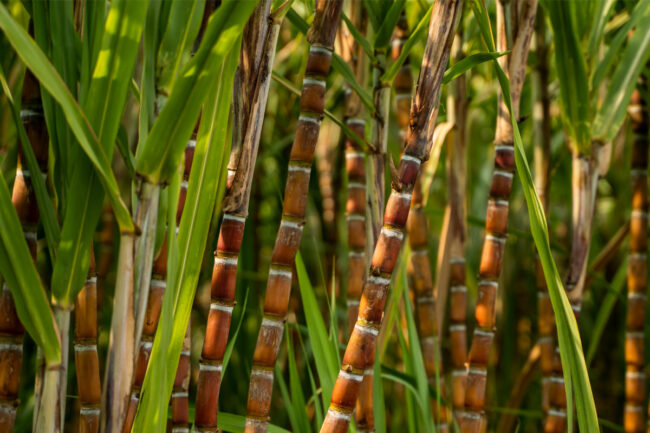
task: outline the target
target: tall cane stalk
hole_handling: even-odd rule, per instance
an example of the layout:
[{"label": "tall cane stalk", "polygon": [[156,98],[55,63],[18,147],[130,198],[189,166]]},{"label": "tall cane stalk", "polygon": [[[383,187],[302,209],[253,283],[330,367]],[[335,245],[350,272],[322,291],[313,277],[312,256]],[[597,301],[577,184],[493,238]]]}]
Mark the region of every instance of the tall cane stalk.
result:
[{"label": "tall cane stalk", "polygon": [[647,176],[650,118],[647,101],[644,97],[647,93],[647,87],[640,84],[633,94],[628,110],[634,135],[630,173],[632,188],[632,209],[630,219],[630,230],[627,279],[628,291],[625,349],[626,372],[625,377],[625,388],[624,427],[626,432],[631,433],[643,432],[645,428],[644,404],[645,400],[645,379],[644,332],[647,284],[647,251],[648,197]]},{"label": "tall cane stalk", "polygon": [[[466,79],[464,74],[457,78],[452,86],[447,100],[448,120],[455,125],[448,147],[448,185],[449,207],[448,242],[450,242],[449,277],[449,325],[452,385],[451,399],[457,422],[464,407],[465,396],[467,348],[466,322],[467,302],[467,289],[465,284],[466,266],[465,255],[466,229],[466,144],[467,134],[466,130],[467,114]],[[460,26],[452,49],[455,62],[461,60],[463,53],[462,47],[463,43],[462,26]]]},{"label": "tall cane stalk", "polygon": [[241,247],[249,203],[252,183],[271,77],[271,73],[280,27],[286,10],[282,7],[270,12],[270,1],[264,1],[258,5],[246,26],[240,64],[254,65],[258,68],[240,68],[236,75],[236,102],[240,107],[234,129],[234,146],[229,165],[229,188],[224,199],[224,214],[220,230],[212,277],[210,308],[201,358],[197,392],[196,415],[196,425],[202,431],[216,432],[219,394],[221,383],[224,357],[235,300],[238,257]]},{"label": "tall cane stalk", "polygon": [[[477,433],[486,430],[487,422],[484,410],[487,379],[487,369],[491,348],[495,333],[497,289],[501,270],[507,234],[509,202],[515,167],[513,130],[508,109],[500,94],[495,137],[495,159],[486,216],[485,235],[480,262],[477,301],[475,312],[477,325],[474,330],[468,360],[469,367],[466,386],[465,407],[460,424],[462,433]],[[518,117],[519,103],[525,76],[529,45],[532,37],[537,6],[537,0],[525,0],[521,5],[521,12],[515,14],[512,37],[512,53],[499,59],[502,67],[508,74],[511,84],[510,97],[512,101],[515,117]],[[506,5],[504,1],[497,1],[497,51],[507,51],[508,41],[506,25]],[[510,7],[515,8],[517,2],[512,2]]]},{"label": "tall cane stalk", "polygon": [[[23,339],[25,330],[19,319],[13,298],[5,281],[0,298],[0,431],[9,432],[13,430],[18,402],[18,395],[23,357]],[[28,69],[24,79],[20,115],[41,171],[46,176],[48,165],[48,144],[49,138],[42,107],[39,83]],[[31,174],[23,163],[22,152],[20,152],[12,194],[12,201],[20,220],[25,238],[33,259],[36,260],[37,246],[37,228],[39,220],[39,212],[36,202],[36,197],[31,180]]]},{"label": "tall cane stalk", "polygon": [[[348,233],[348,260],[347,311],[348,329],[346,340],[352,332],[359,310],[359,304],[366,275],[367,254],[374,246],[367,230],[366,179],[365,155],[360,145],[349,137],[345,137],[346,170],[348,182],[346,213]],[[374,431],[373,382],[373,368],[365,370],[360,393],[356,406],[356,424],[358,432]],[[365,122],[362,103],[358,95],[348,87],[345,110],[345,123],[358,137],[365,137]],[[356,43],[352,34],[346,33],[347,49],[344,53],[359,82],[363,85],[366,79],[366,66],[365,57],[360,46]],[[365,34],[367,22],[361,2],[350,2],[350,21]]]},{"label": "tall cane stalk", "polygon": [[457,19],[463,2],[454,0],[442,0],[434,4],[429,28],[429,32],[416,92],[410,111],[410,126],[399,168],[398,182],[394,182],[393,188],[386,207],[383,226],[371,260],[369,276],[365,283],[357,321],[344,355],[342,366],[335,384],[329,409],[320,433],[342,433],[347,431],[363,377],[363,371],[374,363],[375,346],[381,323],[391,277],[399,256],[410,207],[412,194],[422,161],[427,159],[429,150],[427,140],[429,123],[435,123],[441,81],[448,59]]},{"label": "tall cane stalk", "polygon": [[75,366],[80,404],[79,419],[79,433],[95,433],[99,432],[101,394],[101,389],[99,363],[97,348],[97,276],[94,255],[91,248],[91,256],[87,280],[83,288],[77,296],[75,303],[75,317],[74,340]]},{"label": "tall cane stalk", "polygon": [[[152,264],[147,301],[142,327],[142,335],[137,347],[137,353],[133,384],[131,390],[128,409],[122,430],[123,433],[131,432],[140,396],[140,392],[143,385],[153,345],[153,341],[159,320],[164,294],[166,289],[167,271],[167,239],[165,239],[158,255]],[[183,165],[183,179],[180,186],[178,205],[174,227],[177,228],[183,211],[188,184],[189,175],[191,170],[196,142],[198,124],[185,150],[185,161]],[[182,428],[189,428],[189,415],[182,416],[183,407],[188,406],[187,386],[183,392],[183,388],[186,384],[182,379],[174,382],[174,390],[172,396],[172,405],[178,409],[172,411],[174,427],[178,424]],[[184,343],[177,371],[177,377],[185,378],[189,373],[189,362],[190,354]]]},{"label": "tall cane stalk", "polygon": [[294,141],[291,149],[281,222],[271,260],[264,305],[264,315],[254,354],[248,398],[245,433],[266,432],[274,379],[273,370],[281,343],[290,295],[293,266],[301,238],[304,223],[311,167],[324,110],[326,84],[325,80],[329,71],[334,40],[337,32],[343,0],[330,0],[318,2],[314,20],[308,34],[308,40],[311,45],[303,82],[300,106],[300,115]]}]

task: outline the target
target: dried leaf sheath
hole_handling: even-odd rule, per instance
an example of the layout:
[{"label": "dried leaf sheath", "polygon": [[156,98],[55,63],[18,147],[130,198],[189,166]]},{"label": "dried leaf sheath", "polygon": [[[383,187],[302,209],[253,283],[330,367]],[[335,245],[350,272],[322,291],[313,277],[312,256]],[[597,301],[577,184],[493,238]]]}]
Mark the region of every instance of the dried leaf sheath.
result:
[{"label": "dried leaf sheath", "polygon": [[[489,356],[495,332],[497,290],[507,236],[509,201],[515,168],[513,131],[508,109],[500,96],[494,144],[495,148],[495,158],[486,216],[485,235],[479,268],[477,300],[475,311],[476,323],[468,357],[469,368],[466,385],[465,408],[460,424],[462,433],[477,433],[485,430],[487,426],[484,410]],[[512,55],[499,58],[511,80],[510,96],[512,101],[515,117],[518,117],[518,110],[525,73],[528,53],[537,7],[537,0],[525,0],[517,25],[518,31],[513,38]],[[503,51],[507,49],[505,22],[505,2],[497,1],[497,49]]]},{"label": "dried leaf sheath", "polygon": [[308,33],[308,39],[311,45],[303,82],[298,123],[295,138],[291,149],[288,174],[285,190],[282,217],[271,260],[264,304],[264,315],[254,354],[248,398],[245,433],[266,432],[273,386],[273,370],[281,342],[291,289],[292,269],[301,238],[305,215],[310,173],[324,108],[326,84],[326,80],[329,70],[334,39],[337,31],[343,0],[319,1],[313,23]]},{"label": "dried leaf sheath", "polygon": [[95,271],[95,259],[91,249],[91,255],[88,276],[83,288],[77,296],[75,303],[75,317],[74,340],[75,367],[77,380],[80,405],[79,428],[79,433],[95,433],[99,431],[101,396],[101,386],[98,354],[97,349],[97,275]]},{"label": "dried leaf sheath", "polygon": [[[0,432],[12,431],[15,419],[23,354],[23,339],[25,331],[18,317],[13,299],[8,287],[4,282],[0,296]],[[20,115],[41,171],[45,176],[48,166],[48,143],[49,139],[40,97],[40,86],[28,69],[25,74]],[[22,155],[19,156],[12,194],[12,202],[19,217],[27,244],[34,260],[36,259],[37,245],[37,229],[39,218],[39,213],[29,171],[22,163]]]},{"label": "dried leaf sheath", "polygon": [[427,128],[430,122],[435,122],[441,80],[448,60],[456,22],[462,2],[453,0],[445,0],[434,3],[428,37],[416,92],[410,113],[410,127],[404,152],[399,165],[398,183],[393,188],[386,207],[384,222],[370,265],[370,275],[366,281],[361,301],[358,319],[344,355],[342,366],[333,391],[332,401],[320,433],[342,433],[347,431],[354,405],[358,395],[364,370],[374,363],[375,347],[391,277],[397,262],[411,203],[411,196],[422,161],[427,158]]},{"label": "dried leaf sheath", "polygon": [[642,91],[636,90],[633,94],[628,110],[634,135],[633,139],[632,158],[630,173],[632,189],[632,207],[630,219],[630,230],[627,279],[628,291],[625,349],[626,372],[625,377],[625,390],[624,427],[626,432],[631,433],[643,432],[645,428],[644,404],[645,400],[645,385],[644,330],[646,303],[647,279],[648,190],[647,183],[648,150],[650,138],[649,133],[650,118],[647,102],[641,95],[647,93],[647,88]]}]

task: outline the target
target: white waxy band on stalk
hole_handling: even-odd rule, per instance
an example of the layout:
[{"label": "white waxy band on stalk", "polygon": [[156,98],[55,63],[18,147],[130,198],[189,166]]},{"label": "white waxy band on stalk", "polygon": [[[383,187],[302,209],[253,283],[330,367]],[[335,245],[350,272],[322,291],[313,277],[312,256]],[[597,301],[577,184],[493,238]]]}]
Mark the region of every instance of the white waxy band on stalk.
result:
[{"label": "white waxy band on stalk", "polygon": [[358,300],[351,300],[349,298],[346,302],[346,305],[349,307],[356,307],[360,305],[360,301]]},{"label": "white waxy band on stalk", "polygon": [[564,379],[563,376],[553,376],[549,377],[549,382],[558,384],[562,384],[564,383]]},{"label": "white waxy band on stalk", "polygon": [[424,255],[428,254],[428,250],[425,246],[425,248],[415,250],[411,250],[411,254],[414,255],[418,256],[419,255]]},{"label": "white waxy band on stalk", "polygon": [[339,419],[347,421],[350,421],[351,417],[351,415],[333,409],[329,409],[328,412],[328,416],[330,416],[333,418]]},{"label": "white waxy band on stalk", "polygon": [[278,320],[274,320],[267,318],[263,318],[261,326],[271,327],[279,329],[283,329],[284,325],[284,321],[282,319]]},{"label": "white waxy band on stalk", "polygon": [[200,363],[199,367],[201,372],[202,371],[212,371],[221,372],[222,370],[222,364],[208,364]]},{"label": "white waxy band on stalk", "polygon": [[494,337],[494,333],[493,331],[478,329],[477,327],[474,331],[475,335],[477,335],[489,337]]},{"label": "white waxy band on stalk", "polygon": [[352,214],[353,215],[347,215],[346,217],[347,221],[365,221],[365,216],[360,215],[356,215]]},{"label": "white waxy band on stalk", "polygon": [[318,125],[321,123],[319,119],[310,116],[304,115],[300,115],[298,120],[301,121],[311,123]]},{"label": "white waxy band on stalk", "polygon": [[190,351],[186,350],[182,350],[184,351],[181,351],[180,355],[183,356],[189,357],[190,355]]},{"label": "white waxy band on stalk", "polygon": [[508,207],[509,205],[509,204],[508,200],[496,199],[491,199],[492,202],[497,206],[503,206]]},{"label": "white waxy band on stalk", "polygon": [[551,297],[547,291],[538,291],[537,294],[538,299],[543,299]]},{"label": "white waxy band on stalk", "polygon": [[150,283],[150,287],[155,288],[162,288],[162,289],[166,288],[166,281],[164,280],[155,279],[151,279]]},{"label": "white waxy band on stalk", "polygon": [[501,170],[494,170],[493,174],[494,176],[498,176],[505,177],[511,179],[513,178],[513,173]]},{"label": "white waxy band on stalk", "polygon": [[638,218],[647,219],[648,217],[648,213],[640,210],[633,210],[631,213],[631,218]]},{"label": "white waxy band on stalk", "polygon": [[390,284],[390,278],[387,278],[373,275],[368,278],[368,282],[372,284],[380,285],[385,286]]},{"label": "white waxy band on stalk", "polygon": [[628,259],[633,260],[637,260],[646,261],[647,259],[647,254],[645,253],[633,252],[635,253],[629,253],[628,255]]},{"label": "white waxy band on stalk", "polygon": [[426,336],[428,337],[421,338],[420,341],[421,345],[437,345],[438,339],[436,336]]},{"label": "white waxy band on stalk", "polygon": [[339,377],[349,380],[360,382],[363,380],[363,374],[358,374],[352,373],[342,370],[340,370],[338,376]]},{"label": "white waxy band on stalk", "polygon": [[633,339],[642,339],[644,338],[644,334],[643,332],[633,331],[629,331],[627,332],[626,333],[626,338]]},{"label": "white waxy band on stalk", "polygon": [[405,99],[411,99],[411,94],[409,93],[400,93],[395,95],[395,100],[397,101]]},{"label": "white waxy band on stalk", "polygon": [[493,287],[498,288],[498,283],[497,281],[489,280],[480,280],[478,283],[479,286],[484,285],[492,286]]},{"label": "white waxy band on stalk", "polygon": [[95,344],[74,344],[74,351],[77,352],[82,352],[97,351],[97,345]]},{"label": "white waxy band on stalk", "polygon": [[380,233],[387,237],[398,238],[396,239],[402,240],[404,236],[403,232],[401,230],[395,229],[391,229],[386,227],[382,227]]},{"label": "white waxy band on stalk", "polygon": [[173,398],[186,398],[189,396],[188,392],[184,391],[180,391],[176,392],[173,392],[171,396]]},{"label": "white waxy band on stalk", "polygon": [[274,375],[273,371],[254,366],[251,372],[251,375],[264,377],[268,379],[273,379]]},{"label": "white waxy band on stalk", "polygon": [[182,182],[181,180],[181,188],[187,190],[188,188],[188,182],[187,180],[183,180]]},{"label": "white waxy band on stalk", "polygon": [[14,343],[0,343],[0,351],[23,352],[23,346],[22,344]]},{"label": "white waxy band on stalk", "polygon": [[548,412],[549,415],[559,417],[564,418],[566,417],[566,413],[564,410],[558,409],[549,409]]},{"label": "white waxy band on stalk", "polygon": [[283,219],[282,218],[280,226],[292,229],[302,230],[302,225],[296,222]]},{"label": "white waxy band on stalk", "polygon": [[391,195],[395,196],[396,199],[402,200],[406,200],[410,202],[412,197],[412,194],[393,191],[391,194]]},{"label": "white waxy band on stalk", "polygon": [[462,369],[456,369],[452,371],[452,376],[455,377],[465,377],[467,374],[466,370]]},{"label": "white waxy band on stalk", "polygon": [[228,313],[232,313],[234,306],[230,305],[226,305],[214,302],[210,304],[210,310],[217,311],[222,311]]},{"label": "white waxy band on stalk", "polygon": [[409,154],[404,154],[401,159],[404,161],[411,161],[416,163],[419,165],[421,164],[421,160],[420,159],[413,156],[407,155]]},{"label": "white waxy band on stalk", "polygon": [[151,349],[153,345],[153,343],[152,341],[148,341],[143,340],[140,344],[140,347],[144,349]]},{"label": "white waxy band on stalk", "polygon": [[495,236],[496,235],[487,234],[486,236],[486,240],[489,240],[497,243],[504,244],[506,243],[506,238]]},{"label": "white waxy band on stalk", "polygon": [[89,407],[83,407],[83,405],[80,409],[80,415],[85,416],[99,416],[101,412],[99,408]]},{"label": "white waxy band on stalk", "polygon": [[496,147],[495,145],[495,152],[502,151],[507,151],[514,152],[514,146],[501,145],[497,145]]},{"label": "white waxy band on stalk", "polygon": [[325,88],[326,86],[326,82],[324,81],[306,77],[306,78],[303,79],[303,86],[308,85],[313,85]]},{"label": "white waxy band on stalk", "polygon": [[450,261],[451,264],[464,264],[466,261],[464,257],[453,257],[455,258],[451,258]]},{"label": "white waxy band on stalk", "polygon": [[214,260],[214,264],[216,265],[231,266],[237,266],[238,262],[238,258],[236,257],[220,257],[216,256]]},{"label": "white waxy band on stalk", "polygon": [[311,167],[306,167],[301,165],[293,164],[290,163],[288,169],[289,172],[303,172],[309,174],[311,173]]},{"label": "white waxy band on stalk", "polygon": [[435,300],[433,297],[429,296],[422,296],[424,297],[420,297],[416,298],[416,302],[419,304],[435,304]]},{"label": "white waxy band on stalk", "polygon": [[357,323],[356,325],[355,323],[355,329],[362,333],[369,334],[376,336],[379,334],[379,329],[376,328],[372,326]]},{"label": "white waxy band on stalk", "polygon": [[571,305],[572,310],[576,313],[579,313],[581,310],[581,305]]},{"label": "white waxy band on stalk", "polygon": [[365,122],[366,123],[364,119],[354,118],[350,118],[346,120],[346,124],[349,125],[354,125],[365,126]]},{"label": "white waxy band on stalk", "polygon": [[462,331],[465,332],[466,330],[466,325],[464,324],[455,324],[450,326],[449,328],[450,332],[458,332]]},{"label": "white waxy band on stalk", "polygon": [[400,47],[405,44],[405,40],[401,38],[394,38],[391,43],[391,46],[394,47]]},{"label": "white waxy band on stalk", "polygon": [[366,189],[366,185],[364,183],[356,182],[348,182],[348,189]]},{"label": "white waxy band on stalk", "polygon": [[196,140],[194,139],[190,139],[189,141],[188,139],[187,147],[194,148],[196,147]]},{"label": "white waxy band on stalk", "polygon": [[225,213],[223,217],[223,220],[230,220],[242,223],[245,223],[246,219],[246,218],[243,217],[238,215],[227,213]]},{"label": "white waxy band on stalk", "polygon": [[553,338],[548,336],[543,336],[545,337],[539,337],[537,341],[538,341],[539,344],[548,344],[553,342]]},{"label": "white waxy band on stalk", "polygon": [[291,279],[292,277],[292,272],[287,270],[274,268],[275,267],[271,267],[269,271],[269,275],[271,276],[275,276],[287,278]]},{"label": "white waxy band on stalk", "polygon": [[359,159],[363,159],[365,155],[361,152],[349,152],[345,154],[346,159],[353,159],[357,158]]},{"label": "white waxy band on stalk", "polygon": [[485,369],[474,367],[470,367],[469,369],[469,373],[481,376],[487,376],[487,370]]},{"label": "white waxy band on stalk", "polygon": [[332,51],[326,48],[325,47],[312,45],[310,48],[310,52],[318,53],[323,54],[325,54],[331,57]]},{"label": "white waxy band on stalk", "polygon": [[467,287],[464,285],[455,285],[450,288],[450,291],[453,293],[466,293],[467,291]]},{"label": "white waxy band on stalk", "polygon": [[172,427],[171,433],[190,433],[190,431],[188,427]]},{"label": "white waxy band on stalk", "polygon": [[349,251],[348,256],[350,257],[361,258],[365,257],[365,253],[363,252],[353,251]]},{"label": "white waxy band on stalk", "polygon": [[626,373],[626,377],[637,379],[644,379],[645,377],[645,373],[640,371],[627,371]]},{"label": "white waxy band on stalk", "polygon": [[96,284],[97,282],[97,277],[95,276],[91,277],[86,279],[86,284]]},{"label": "white waxy band on stalk", "polygon": [[646,176],[647,174],[647,170],[643,169],[631,169],[630,171],[630,175],[633,176]]},{"label": "white waxy band on stalk", "polygon": [[475,420],[481,420],[481,414],[473,411],[466,411],[462,413],[462,415],[463,417]]},{"label": "white waxy band on stalk", "polygon": [[37,241],[37,233],[33,231],[26,231],[22,234],[24,234],[25,239]]},{"label": "white waxy band on stalk", "polygon": [[644,293],[634,292],[628,292],[628,299],[646,300],[646,296]]}]

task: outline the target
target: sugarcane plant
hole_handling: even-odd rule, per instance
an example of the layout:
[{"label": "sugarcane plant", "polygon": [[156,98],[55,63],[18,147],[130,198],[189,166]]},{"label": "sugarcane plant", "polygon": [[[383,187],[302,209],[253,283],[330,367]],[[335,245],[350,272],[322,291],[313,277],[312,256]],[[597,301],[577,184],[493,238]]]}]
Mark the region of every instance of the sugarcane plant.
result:
[{"label": "sugarcane plant", "polygon": [[50,1],[6,0],[0,10],[0,432],[122,432],[413,432],[558,431],[647,431],[645,352],[647,285],[647,190],[650,3],[609,0],[576,3],[541,0],[480,1],[239,0]]}]

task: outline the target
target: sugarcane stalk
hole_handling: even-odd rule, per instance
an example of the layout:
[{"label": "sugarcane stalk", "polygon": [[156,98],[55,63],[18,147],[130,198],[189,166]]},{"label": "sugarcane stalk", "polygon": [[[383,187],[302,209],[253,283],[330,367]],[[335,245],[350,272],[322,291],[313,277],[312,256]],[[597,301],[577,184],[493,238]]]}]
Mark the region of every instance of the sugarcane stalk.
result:
[{"label": "sugarcane stalk", "polygon": [[[131,389],[127,412],[122,429],[123,433],[131,432],[140,396],[153,346],[153,342],[159,319],[166,287],[167,269],[167,239],[165,238],[159,252],[152,265],[147,302],[142,325],[142,336],[136,347],[138,352],[136,359],[133,384]],[[183,211],[187,192],[188,184],[196,143],[198,123],[186,147],[183,168],[183,179],[180,186],[178,205],[176,213],[176,219],[174,227],[178,229]],[[189,374],[189,350],[184,347],[182,351],[177,370],[177,375],[183,378]],[[182,389],[185,385],[184,381],[175,382],[174,391],[180,399],[177,401],[182,401]],[[175,424],[183,424],[180,428],[188,428],[190,420],[184,421],[180,414]],[[182,412],[178,409],[177,414]]]},{"label": "sugarcane stalk", "polygon": [[[534,164],[535,187],[541,201],[544,212],[548,212],[550,184],[551,129],[548,58],[548,47],[542,9],[538,10],[539,16],[536,25],[536,46],[538,62],[535,78],[537,98],[533,112],[535,133]],[[559,354],[554,350],[555,320],[548,290],[541,263],[537,256],[536,265],[536,283],[538,290],[538,344],[540,348],[540,366],[542,374],[542,409],[545,418],[550,406],[550,399],[551,376],[555,366],[560,364]]]},{"label": "sugarcane stalk", "polygon": [[135,325],[134,310],[134,278],[133,259],[135,239],[135,234],[126,232],[121,234],[120,241],[113,307],[107,359],[102,396],[100,431],[108,433],[118,431],[122,426],[128,410],[128,401],[134,370]]},{"label": "sugarcane stalk", "polygon": [[291,149],[281,222],[271,260],[264,305],[264,314],[254,354],[248,398],[245,433],[267,432],[268,421],[273,385],[273,370],[281,343],[290,295],[293,266],[300,242],[304,223],[311,167],[324,110],[326,84],[325,80],[329,71],[334,40],[337,32],[343,0],[331,0],[318,2],[314,20],[308,33],[308,41],[311,45],[303,82],[300,106],[300,114],[295,138]]},{"label": "sugarcane stalk", "polygon": [[171,396],[171,420],[172,424],[171,433],[190,433],[189,410],[189,390],[191,366],[190,352],[191,346],[191,322],[189,322],[184,340]]},{"label": "sugarcane stalk", "polygon": [[95,433],[99,432],[101,393],[99,362],[97,347],[97,277],[95,270],[95,263],[93,251],[91,246],[91,256],[87,280],[83,288],[78,295],[75,302],[75,318],[74,341],[75,366],[80,404],[79,419],[79,433]]},{"label": "sugarcane stalk", "polygon": [[645,379],[644,332],[647,284],[648,189],[647,184],[648,149],[650,142],[649,128],[650,122],[647,101],[643,96],[648,94],[643,82],[632,96],[628,110],[634,135],[633,142],[630,174],[632,187],[632,203],[629,244],[627,280],[628,289],[625,352],[626,369],[625,382],[624,430],[629,433],[643,432],[645,428],[644,404],[645,400]]},{"label": "sugarcane stalk", "polygon": [[264,1],[257,6],[243,32],[250,37],[244,38],[240,63],[257,66],[253,68],[240,67],[236,75],[236,83],[249,83],[235,92],[235,98],[241,109],[237,135],[239,142],[232,145],[239,150],[231,154],[228,189],[224,198],[224,214],[220,229],[213,270],[211,290],[211,301],[201,359],[197,390],[196,411],[196,425],[200,431],[217,432],[218,402],[222,376],[223,362],[235,300],[238,256],[241,247],[250,198],[254,169],[258,151],[271,77],[271,73],[280,27],[285,11],[282,7],[270,13],[270,1]]},{"label": "sugarcane stalk", "polygon": [[[448,238],[450,253],[449,265],[448,294],[450,299],[449,322],[452,385],[451,400],[457,423],[464,406],[465,395],[467,348],[466,322],[467,300],[467,288],[465,284],[466,264],[465,260],[466,224],[466,128],[467,114],[466,81],[465,75],[461,75],[455,80],[447,100],[448,120],[456,126],[448,141],[448,186],[449,208]],[[462,27],[460,25],[452,48],[454,60],[459,61],[463,55],[462,47],[463,43]],[[438,312],[446,305],[442,299],[438,299],[439,305]],[[438,324],[441,324],[441,313],[437,313]]]},{"label": "sugarcane stalk", "polygon": [[[20,372],[22,368],[24,328],[20,322],[12,296],[6,283],[4,283],[0,297],[0,431],[12,431],[14,425],[20,385]],[[48,146],[49,138],[42,107],[39,83],[28,69],[25,74],[22,92],[20,116],[41,171],[46,177],[48,165]],[[34,262],[37,254],[37,228],[39,220],[39,213],[30,173],[22,162],[22,153],[20,150],[12,193],[12,201],[20,220],[25,238]],[[56,395],[53,400],[55,407],[57,400]]]},{"label": "sugarcane stalk", "polygon": [[[461,416],[460,425],[461,433],[477,433],[483,431],[488,427],[484,409],[489,357],[495,333],[497,292],[507,234],[509,202],[515,167],[513,130],[508,109],[500,94],[495,137],[495,159],[487,210],[484,240],[479,269],[477,301],[475,312],[476,324],[468,357],[469,368],[466,385],[465,410]],[[525,0],[521,8],[521,12],[517,21],[517,33],[513,34],[512,53],[499,59],[511,82],[510,96],[515,118],[519,116],[518,109],[525,75],[528,52],[533,32],[537,5],[537,0]],[[497,1],[497,50],[506,51],[508,47],[505,2]]]},{"label": "sugarcane stalk", "polygon": [[410,110],[410,126],[399,167],[398,181],[394,182],[384,215],[384,223],[371,260],[369,276],[365,283],[357,321],[346,349],[341,368],[334,387],[331,403],[320,433],[347,432],[355,402],[359,393],[364,371],[374,363],[375,346],[381,323],[391,277],[399,256],[410,207],[412,194],[422,161],[427,159],[429,149],[427,143],[429,122],[435,123],[441,81],[448,59],[457,19],[463,2],[454,0],[443,0],[434,3],[426,46],[416,92]]},{"label": "sugarcane stalk", "polygon": [[145,180],[142,180],[138,188],[138,193],[137,208],[135,220],[137,226],[142,230],[142,234],[136,243],[135,260],[136,265],[135,276],[137,283],[135,288],[136,296],[136,310],[135,347],[138,347],[141,339],[143,323],[145,319],[147,305],[148,301],[151,273],[154,257],[155,240],[160,192],[160,185],[156,184],[152,184]]}]

